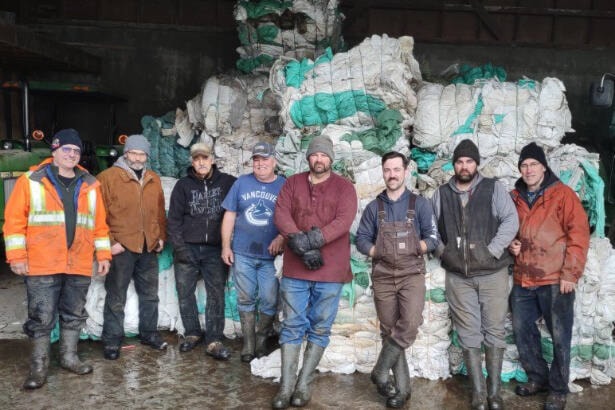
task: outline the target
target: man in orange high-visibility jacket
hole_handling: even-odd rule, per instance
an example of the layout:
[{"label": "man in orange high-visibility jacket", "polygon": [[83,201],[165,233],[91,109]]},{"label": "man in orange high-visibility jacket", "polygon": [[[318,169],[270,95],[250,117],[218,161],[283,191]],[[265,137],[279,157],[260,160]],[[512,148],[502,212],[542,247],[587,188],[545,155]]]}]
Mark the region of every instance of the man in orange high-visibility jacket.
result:
[{"label": "man in orange high-visibility jacket", "polygon": [[61,367],[80,375],[92,372],[92,366],[79,360],[77,348],[80,332],[87,317],[85,309],[86,297],[92,274],[94,255],[98,262],[98,273],[104,275],[109,271],[111,255],[106,216],[98,181],[83,168],[78,165],[83,145],[75,129],[65,129],[56,133],[52,142],[52,158],[46,160],[19,178],[7,203],[5,211],[5,224],[3,229],[7,259],[13,272],[24,277],[27,291],[28,307],[28,318],[23,327],[32,344],[30,372],[23,386],[27,389],[39,389],[46,381],[49,361],[50,335],[59,315],[61,334],[60,339]]}]

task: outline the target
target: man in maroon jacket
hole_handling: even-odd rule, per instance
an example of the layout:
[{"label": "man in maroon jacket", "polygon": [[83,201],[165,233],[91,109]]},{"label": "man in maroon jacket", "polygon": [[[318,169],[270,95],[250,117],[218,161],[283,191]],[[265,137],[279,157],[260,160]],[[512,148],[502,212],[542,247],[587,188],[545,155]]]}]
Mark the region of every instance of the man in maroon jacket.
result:
[{"label": "man in maroon jacket", "polygon": [[[313,379],[316,368],[329,341],[330,330],[337,313],[339,300],[343,284],[351,281],[350,260],[350,237],[349,230],[357,211],[357,195],[352,183],[330,171],[334,156],[332,141],[327,136],[318,136],[311,141],[306,154],[310,171],[290,176],[279,193],[274,214],[274,222],[280,233],[287,238],[283,261],[283,275],[280,285],[280,289],[284,318],[280,335],[280,342],[282,354],[282,372],[279,392],[272,401],[272,408],[283,409],[292,405],[298,407],[304,406],[311,398],[310,383]],[[301,346],[304,338],[308,339],[303,358],[303,366],[297,379],[296,373]]]}]

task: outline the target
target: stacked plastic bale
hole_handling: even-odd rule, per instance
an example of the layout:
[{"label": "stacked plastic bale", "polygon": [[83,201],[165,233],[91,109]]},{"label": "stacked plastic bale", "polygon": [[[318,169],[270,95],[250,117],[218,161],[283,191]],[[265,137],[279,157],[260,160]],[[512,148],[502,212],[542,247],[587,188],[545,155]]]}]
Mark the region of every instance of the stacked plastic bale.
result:
[{"label": "stacked plastic bale", "polygon": [[[381,168],[381,154],[393,149],[409,155],[408,132],[413,123],[416,104],[414,89],[421,80],[418,64],[412,56],[413,40],[408,37],[392,39],[385,36],[373,36],[346,53],[326,54],[315,61],[292,62],[272,68],[271,84],[281,102],[281,119],[284,125],[284,132],[276,147],[282,169],[290,175],[308,169],[305,152],[313,135],[325,134],[333,140],[335,155],[334,170],[348,177],[355,185],[359,199],[359,211],[351,228],[351,234],[356,233],[363,208],[385,188]],[[374,367],[381,345],[377,316],[370,287],[370,260],[358,252],[353,242],[351,246],[351,265],[355,279],[344,288],[330,343],[319,366],[320,370],[346,373],[355,371],[368,372]],[[434,378],[449,376],[446,357],[450,324],[447,307],[443,299],[444,273],[438,266],[430,265],[427,276],[428,292],[424,313],[425,321],[415,346],[409,350],[408,360],[414,376]],[[252,373],[267,377],[279,375],[279,371],[271,373],[272,368],[279,369],[279,355],[268,356],[252,363]],[[407,187],[415,191],[416,164],[412,162]]]},{"label": "stacked plastic bale", "polygon": [[320,55],[329,46],[335,51],[342,49],[343,43],[341,32],[341,27],[343,16],[338,9],[338,0],[291,0],[287,1],[265,0],[258,1],[241,1],[237,2],[234,14],[237,23],[239,40],[241,45],[236,50],[240,57],[236,64],[237,68],[244,73],[259,72],[268,72],[274,61],[281,57],[297,59],[310,58]]}]

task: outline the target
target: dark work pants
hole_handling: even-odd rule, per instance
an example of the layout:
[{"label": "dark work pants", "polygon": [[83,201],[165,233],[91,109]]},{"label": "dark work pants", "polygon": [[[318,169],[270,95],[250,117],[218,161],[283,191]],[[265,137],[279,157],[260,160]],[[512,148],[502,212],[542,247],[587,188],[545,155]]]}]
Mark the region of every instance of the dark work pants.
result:
[{"label": "dark work pants", "polygon": [[119,346],[124,336],[124,309],[126,302],[127,292],[131,279],[134,280],[135,289],[138,297],[139,307],[139,334],[141,338],[148,338],[157,332],[158,316],[158,288],[159,276],[157,255],[153,252],[135,253],[127,250],[119,254],[113,256],[110,270],[105,280],[106,297],[103,315],[104,319],[102,339],[105,346]]},{"label": "dark work pants", "polygon": [[217,341],[222,341],[224,337],[223,333],[225,318],[224,314],[225,304],[225,288],[228,276],[228,268],[221,259],[221,248],[216,246],[193,244],[186,244],[190,252],[191,260],[178,260],[174,261],[176,283],[180,312],[186,336],[201,336],[202,332],[199,321],[195,292],[197,281],[203,278],[206,292],[205,321],[205,344]]},{"label": "dark work pants", "polygon": [[[564,294],[560,293],[560,284],[555,284],[529,288],[524,288],[518,285],[514,285],[510,297],[514,335],[521,363],[530,380],[540,384],[548,384],[550,391],[562,394],[568,393],[568,386],[572,330],[574,315],[574,308],[575,292]],[[536,322],[542,315],[553,340],[553,360],[550,370],[542,354],[541,337]]]},{"label": "dark work pants", "polygon": [[49,337],[56,323],[56,316],[59,316],[61,329],[81,331],[88,314],[85,310],[86,296],[91,280],[89,276],[66,274],[55,274],[39,276],[25,276],[24,281],[26,285],[28,304],[28,318],[23,327],[24,332],[31,338]]}]

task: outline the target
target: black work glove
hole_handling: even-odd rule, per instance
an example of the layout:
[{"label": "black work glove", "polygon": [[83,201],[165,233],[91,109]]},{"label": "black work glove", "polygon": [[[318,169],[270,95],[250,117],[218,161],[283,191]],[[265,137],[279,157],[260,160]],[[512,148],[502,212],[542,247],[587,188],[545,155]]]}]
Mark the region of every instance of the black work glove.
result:
[{"label": "black work glove", "polygon": [[193,263],[194,261],[192,253],[188,247],[189,246],[183,245],[181,245],[174,248],[174,260],[178,262],[189,263]]},{"label": "black work glove", "polygon": [[310,249],[319,249],[325,244],[325,240],[320,228],[316,227],[312,227],[311,230],[306,232],[306,234],[308,238],[310,246]]},{"label": "black work glove", "polygon": [[299,256],[301,256],[311,249],[310,246],[309,239],[307,234],[303,232],[297,232],[299,233],[288,234],[288,246],[293,252]]},{"label": "black work glove", "polygon": [[310,270],[316,270],[320,268],[324,265],[322,258],[321,253],[319,249],[313,249],[303,253],[302,260],[305,266]]}]

